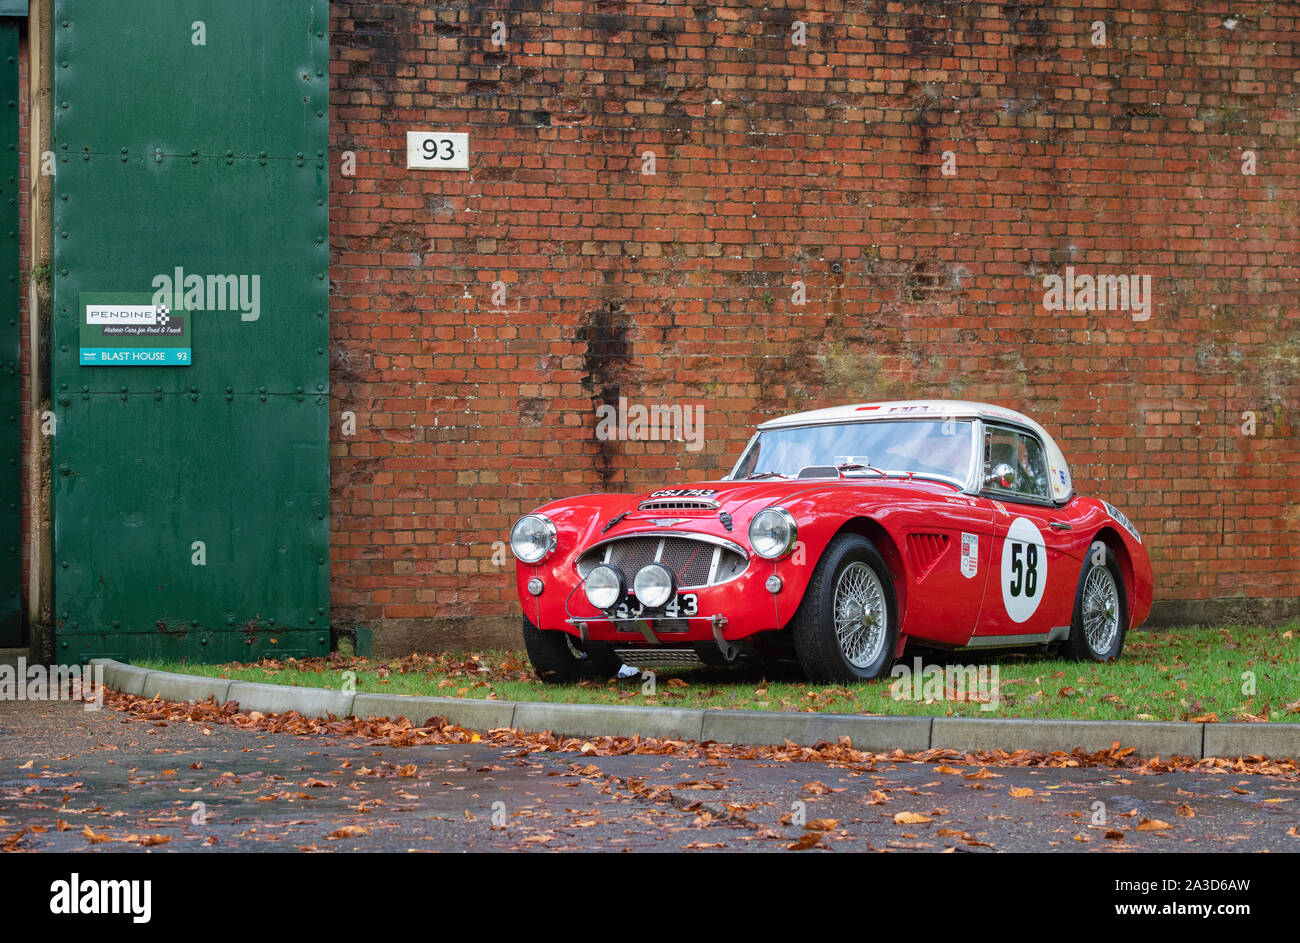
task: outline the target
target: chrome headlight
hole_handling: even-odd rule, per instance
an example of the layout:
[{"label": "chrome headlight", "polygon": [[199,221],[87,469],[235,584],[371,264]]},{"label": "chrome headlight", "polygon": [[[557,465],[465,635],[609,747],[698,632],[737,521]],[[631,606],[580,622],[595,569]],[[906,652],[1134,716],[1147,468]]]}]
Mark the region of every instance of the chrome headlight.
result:
[{"label": "chrome headlight", "polygon": [[637,600],[646,608],[656,609],[665,605],[672,596],[674,589],[674,578],[671,570],[661,563],[649,563],[641,568],[636,574],[633,587]]},{"label": "chrome headlight", "polygon": [[587,576],[584,586],[586,597],[593,607],[603,611],[612,608],[622,601],[626,593],[626,583],[622,571],[611,565],[603,564],[595,567]]},{"label": "chrome headlight", "polygon": [[510,542],[512,551],[519,560],[528,564],[536,564],[553,550],[556,544],[556,529],[552,521],[543,514],[529,514],[518,520],[512,528]]},{"label": "chrome headlight", "polygon": [[782,507],[772,507],[761,511],[752,518],[749,528],[749,541],[754,552],[765,559],[776,559],[790,552],[797,540],[797,527],[793,516]]}]

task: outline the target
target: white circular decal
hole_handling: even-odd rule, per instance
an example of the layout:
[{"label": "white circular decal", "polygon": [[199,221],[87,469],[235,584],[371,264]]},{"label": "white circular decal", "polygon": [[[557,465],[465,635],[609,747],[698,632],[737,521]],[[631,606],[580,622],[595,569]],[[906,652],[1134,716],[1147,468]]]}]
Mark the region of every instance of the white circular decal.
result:
[{"label": "white circular decal", "polygon": [[1005,609],[1013,622],[1022,623],[1032,617],[1043,597],[1047,574],[1047,554],[1044,540],[1037,526],[1027,518],[1017,517],[1011,524],[1005,537],[1001,565],[1002,593]]}]

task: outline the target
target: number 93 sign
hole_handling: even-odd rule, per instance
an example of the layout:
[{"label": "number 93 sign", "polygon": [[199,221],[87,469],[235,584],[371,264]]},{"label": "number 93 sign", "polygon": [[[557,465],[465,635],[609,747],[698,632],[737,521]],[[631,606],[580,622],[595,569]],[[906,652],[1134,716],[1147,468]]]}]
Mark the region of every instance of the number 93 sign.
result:
[{"label": "number 93 sign", "polygon": [[407,169],[462,170],[469,170],[469,134],[463,132],[411,131],[407,134]]},{"label": "number 93 sign", "polygon": [[1013,622],[1022,623],[1032,617],[1043,597],[1047,574],[1047,558],[1045,542],[1037,526],[1028,518],[1018,517],[1011,524],[1004,540],[1001,567],[1001,586],[1005,609]]}]

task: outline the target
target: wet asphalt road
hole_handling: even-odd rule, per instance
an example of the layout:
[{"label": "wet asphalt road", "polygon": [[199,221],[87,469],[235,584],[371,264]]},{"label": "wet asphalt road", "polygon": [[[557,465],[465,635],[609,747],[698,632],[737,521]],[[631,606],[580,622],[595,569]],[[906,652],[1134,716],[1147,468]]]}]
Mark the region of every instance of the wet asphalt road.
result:
[{"label": "wet asphalt road", "polygon": [[[71,703],[0,702],[0,845],[17,851],[454,851],[575,850],[622,851],[784,851],[801,840],[815,849],[956,852],[1300,851],[1300,814],[1300,782],[1260,776],[1178,773],[1147,775],[1099,769],[1042,769],[979,767],[881,762],[869,767],[639,755],[612,757],[517,752],[480,744],[397,748],[244,731],[230,726],[156,723],[111,710],[88,712]],[[1137,829],[1142,819],[1167,823],[1169,828]]]}]

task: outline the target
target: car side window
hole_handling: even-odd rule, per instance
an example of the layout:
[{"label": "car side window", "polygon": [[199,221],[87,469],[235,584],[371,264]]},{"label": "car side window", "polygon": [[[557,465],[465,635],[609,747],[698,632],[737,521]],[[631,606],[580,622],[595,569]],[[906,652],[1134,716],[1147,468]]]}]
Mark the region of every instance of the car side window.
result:
[{"label": "car side window", "polygon": [[756,440],[750,449],[743,462],[738,468],[734,474],[734,480],[743,480],[754,471],[760,453],[761,443]]},{"label": "car side window", "polygon": [[1020,489],[1023,493],[1040,500],[1050,500],[1048,470],[1043,447],[1036,437],[1021,432],[1020,437],[1021,448],[1018,454],[1017,476]]},{"label": "car side window", "polygon": [[[1050,501],[1048,471],[1043,447],[1036,437],[1019,431],[997,427],[986,427],[984,461],[985,490],[1014,499],[1018,497],[1040,501]],[[1007,486],[994,478],[999,465],[1011,468],[1011,482]]]}]

